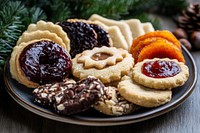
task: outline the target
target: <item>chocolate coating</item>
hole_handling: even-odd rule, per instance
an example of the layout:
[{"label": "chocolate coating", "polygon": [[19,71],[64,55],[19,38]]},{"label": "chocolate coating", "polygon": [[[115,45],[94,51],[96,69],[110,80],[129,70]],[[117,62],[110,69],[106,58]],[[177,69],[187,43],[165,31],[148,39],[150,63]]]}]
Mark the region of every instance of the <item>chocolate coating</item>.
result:
[{"label": "chocolate coating", "polygon": [[51,84],[47,84],[37,87],[39,88],[34,89],[33,93],[35,98],[34,97],[34,102],[35,102],[43,106],[52,106],[55,101],[55,96],[59,93],[70,87],[72,87],[77,83],[74,80],[70,79],[66,79],[61,82],[56,82]]},{"label": "chocolate coating", "polygon": [[65,50],[65,49],[60,46],[61,45],[54,43],[56,42],[43,40],[41,41],[35,42],[25,47],[21,54],[19,58],[20,66],[26,77],[31,81],[35,82],[39,84],[44,84],[53,82],[58,81],[62,81],[71,71],[72,64],[69,56]]},{"label": "chocolate coating", "polygon": [[102,82],[97,79],[93,77],[89,77],[77,82],[77,84],[76,85],[61,92],[55,96],[55,103],[54,105],[55,109],[57,112],[65,115],[69,115],[84,111],[91,107],[104,93],[104,86]]}]

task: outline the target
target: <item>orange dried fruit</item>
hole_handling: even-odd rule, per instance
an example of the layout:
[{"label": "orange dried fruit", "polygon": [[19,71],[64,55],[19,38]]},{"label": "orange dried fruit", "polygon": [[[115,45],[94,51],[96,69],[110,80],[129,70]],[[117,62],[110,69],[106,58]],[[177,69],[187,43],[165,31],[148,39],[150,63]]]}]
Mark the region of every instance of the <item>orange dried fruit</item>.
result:
[{"label": "orange dried fruit", "polygon": [[158,41],[156,41],[147,46],[142,49],[138,57],[137,63],[138,62],[140,62],[144,60],[145,59],[161,58],[165,58],[176,59],[180,62],[186,63],[185,62],[184,56],[183,56],[181,51],[175,46],[172,44],[168,42]]},{"label": "orange dried fruit", "polygon": [[147,46],[156,41],[161,41],[165,42],[168,40],[158,37],[149,37],[151,38],[147,38],[142,41],[140,41],[137,45],[137,46],[132,49],[132,55],[135,60],[136,62],[138,58],[138,56],[143,48]]},{"label": "orange dried fruit", "polygon": [[130,51],[130,53],[132,53],[134,48],[138,45],[139,42],[144,40],[148,38],[154,37],[158,37],[166,39],[167,41],[172,43],[173,44],[178,48],[181,50],[181,45],[177,38],[169,31],[165,30],[159,30],[161,31],[156,31],[147,33],[139,37],[133,41]]}]

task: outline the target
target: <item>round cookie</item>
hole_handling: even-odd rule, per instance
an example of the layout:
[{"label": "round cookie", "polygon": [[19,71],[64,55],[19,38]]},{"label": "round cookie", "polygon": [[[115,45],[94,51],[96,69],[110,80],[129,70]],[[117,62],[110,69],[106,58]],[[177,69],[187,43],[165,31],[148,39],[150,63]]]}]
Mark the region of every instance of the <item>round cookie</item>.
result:
[{"label": "round cookie", "polygon": [[[14,65],[10,70],[12,75],[17,81],[26,86],[32,88],[38,87],[40,84],[44,84],[55,81],[60,81],[66,77],[71,71],[71,60],[69,55],[64,49],[64,48],[54,42],[50,40],[46,39],[47,40],[34,40],[27,43],[23,43],[15,48],[14,49],[16,54],[15,58],[14,55],[11,56],[10,65]],[[33,45],[36,47],[32,48],[32,46]],[[61,56],[57,56],[58,53]],[[51,69],[51,72],[47,71]],[[66,70],[63,73],[62,70]],[[39,65],[40,69],[37,68]]]},{"label": "round cookie", "polygon": [[[106,47],[104,46],[100,48],[95,48],[92,50],[87,50],[80,54],[76,55],[76,56],[72,61],[72,74],[76,77],[80,79],[82,79],[90,75],[94,76],[101,80],[104,83],[108,83],[122,79],[121,78],[121,77],[129,73],[132,68],[134,63],[134,59],[132,58],[131,54],[128,53],[128,51],[122,49],[118,49],[114,47]],[[115,51],[114,53],[111,51]],[[102,66],[103,63],[103,68]],[[84,67],[87,66],[86,68]],[[95,59],[94,57],[95,55]]]},{"label": "round cookie", "polygon": [[55,97],[55,100],[54,107],[57,113],[63,114],[65,115],[69,115],[84,111],[88,109],[96,102],[97,102],[102,95],[104,95],[104,86],[101,81],[100,81],[96,78],[92,76],[88,76],[88,77],[82,80],[77,82],[74,86],[64,90],[64,91],[59,92]]},{"label": "round cookie", "polygon": [[132,80],[132,78],[127,76],[124,76],[121,81],[118,85],[118,90],[121,95],[128,101],[140,106],[145,107],[154,107],[162,105],[170,101],[172,96],[172,91],[170,90],[157,90],[146,87],[139,84]]},{"label": "round cookie", "polygon": [[[181,86],[186,82],[189,76],[189,69],[183,62],[179,62],[175,59],[163,58],[164,59],[155,58],[153,59],[146,59],[136,64],[133,69],[133,79],[138,83],[147,87],[153,88],[156,89],[171,89],[176,87]],[[143,68],[144,68],[143,64],[148,62],[153,64],[147,68],[150,69],[148,70],[152,69],[150,73],[152,75],[156,74],[156,73],[165,75],[169,73],[170,74],[175,73],[173,72],[179,71],[173,75],[166,77],[162,77],[158,78],[150,76],[143,74],[142,69]],[[160,64],[156,63],[159,61],[161,66],[157,66]],[[166,62],[169,62],[169,64],[164,63]]]},{"label": "round cookie", "polygon": [[46,22],[41,20],[39,21],[35,24],[30,24],[25,32],[26,33],[28,33],[39,30],[42,31],[48,31],[52,33],[54,33],[59,37],[62,39],[66,46],[66,49],[69,53],[70,49],[70,43],[69,39],[67,35],[62,29],[62,27],[51,22]]},{"label": "round cookie", "polygon": [[29,32],[31,33],[27,32],[24,32],[20,38],[18,39],[17,44],[18,45],[22,45],[20,44],[24,42],[25,43],[26,43],[30,41],[35,40],[48,39],[53,41],[60,45],[67,50],[66,46],[62,39],[61,38],[57,36],[57,34],[49,32],[50,31],[44,31],[36,30],[38,31]]},{"label": "round cookie", "polygon": [[140,107],[134,104],[129,102],[122,97],[119,93],[117,89],[117,88],[109,86],[107,87],[105,87],[105,93],[98,101],[94,106],[95,109],[107,115],[117,116],[124,115],[132,113],[138,109]]}]

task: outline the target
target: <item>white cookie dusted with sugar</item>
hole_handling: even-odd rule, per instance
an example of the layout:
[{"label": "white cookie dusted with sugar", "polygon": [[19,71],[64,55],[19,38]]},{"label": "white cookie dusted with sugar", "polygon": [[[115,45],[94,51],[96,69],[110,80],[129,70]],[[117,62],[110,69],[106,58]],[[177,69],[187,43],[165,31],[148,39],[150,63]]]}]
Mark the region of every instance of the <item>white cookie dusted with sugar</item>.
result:
[{"label": "white cookie dusted with sugar", "polygon": [[113,46],[118,48],[122,48],[129,51],[132,44],[132,41],[138,37],[145,34],[146,33],[150,32],[155,31],[154,27],[153,26],[150,22],[143,23],[138,19],[121,20],[121,21],[114,20],[102,17],[102,16],[95,14],[93,14],[89,19],[89,20],[99,24],[102,27],[107,30],[113,42]]}]

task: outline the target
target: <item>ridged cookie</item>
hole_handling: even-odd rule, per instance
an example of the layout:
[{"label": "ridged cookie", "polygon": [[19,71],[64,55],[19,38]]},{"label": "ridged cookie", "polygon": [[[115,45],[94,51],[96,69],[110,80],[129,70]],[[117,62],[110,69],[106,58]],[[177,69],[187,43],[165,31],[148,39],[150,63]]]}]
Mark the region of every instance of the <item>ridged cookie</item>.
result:
[{"label": "ridged cookie", "polygon": [[145,33],[156,31],[155,30],[153,26],[150,22],[145,22],[147,23],[142,23],[143,28]]},{"label": "ridged cookie", "polygon": [[127,76],[124,76],[121,81],[118,85],[118,90],[121,95],[127,100],[137,105],[144,107],[156,107],[164,104],[170,101],[172,96],[172,91],[170,90],[157,90],[149,88],[139,84],[132,80],[132,78]]},{"label": "ridged cookie", "polygon": [[110,36],[113,43],[113,45],[111,46],[118,48],[122,48],[126,50],[130,49],[129,48],[127,43],[119,28],[120,27],[114,26],[107,26],[101,22],[97,20],[93,22],[95,22],[96,23],[100,26],[107,30]]},{"label": "ridged cookie", "polygon": [[140,20],[136,19],[131,19],[127,20],[124,20],[124,22],[128,24],[131,30],[132,34],[132,36],[133,40],[139,36],[143,35],[144,33],[145,35],[145,32],[143,28],[142,23],[141,24]]},{"label": "ridged cookie", "polygon": [[65,44],[61,38],[56,35],[58,34],[52,33],[49,31],[44,31],[36,30],[38,31],[29,32],[31,33],[27,32],[24,32],[17,42],[17,45],[19,45],[24,42],[26,43],[27,42],[34,40],[47,39],[51,40],[55,42],[64,48],[67,49]]},{"label": "ridged cookie", "polygon": [[88,19],[92,21],[93,21],[97,20],[103,23],[108,26],[118,26],[121,32],[125,38],[128,45],[128,47],[130,47],[132,43],[132,39],[133,40],[131,31],[128,25],[129,24],[124,23],[126,22],[111,20],[113,19],[108,19],[96,14],[94,14]]},{"label": "ridged cookie", "polygon": [[54,33],[59,37],[62,39],[66,46],[66,49],[69,53],[70,49],[70,41],[67,35],[62,29],[62,27],[51,22],[46,22],[41,20],[39,21],[35,24],[30,24],[27,29],[26,32],[30,33],[31,32],[39,30],[42,31],[48,31],[52,33]]}]

